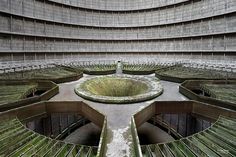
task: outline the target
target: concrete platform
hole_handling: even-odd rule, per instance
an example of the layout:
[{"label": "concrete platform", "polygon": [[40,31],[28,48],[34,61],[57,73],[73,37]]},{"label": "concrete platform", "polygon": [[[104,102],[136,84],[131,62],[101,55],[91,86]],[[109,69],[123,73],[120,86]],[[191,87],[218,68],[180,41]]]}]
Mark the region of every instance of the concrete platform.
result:
[{"label": "concrete platform", "polygon": [[[131,156],[132,142],[130,126],[131,116],[154,101],[178,101],[189,100],[178,92],[179,84],[166,81],[160,81],[163,86],[164,90],[162,95],[152,100],[144,102],[131,104],[105,104],[93,102],[84,99],[75,94],[74,89],[75,86],[78,82],[93,76],[84,75],[84,77],[77,81],[67,83],[59,84],[59,89],[60,93],[52,98],[50,101],[83,101],[92,107],[96,109],[107,116],[108,125],[108,129],[107,147],[106,156],[119,157],[127,157]],[[154,75],[150,75],[147,77],[155,77]]]}]

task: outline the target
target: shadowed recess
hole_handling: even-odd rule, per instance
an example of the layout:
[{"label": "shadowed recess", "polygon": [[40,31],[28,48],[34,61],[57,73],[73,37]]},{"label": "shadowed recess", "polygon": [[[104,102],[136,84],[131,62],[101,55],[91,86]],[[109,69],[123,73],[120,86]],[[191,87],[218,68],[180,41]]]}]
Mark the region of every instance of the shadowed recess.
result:
[{"label": "shadowed recess", "polygon": [[82,89],[83,87],[86,91],[87,90],[96,95],[107,96],[119,97],[128,96],[133,96],[144,93],[148,90],[148,85],[140,81],[129,79],[113,77],[102,77],[100,78],[91,80],[82,85]]}]

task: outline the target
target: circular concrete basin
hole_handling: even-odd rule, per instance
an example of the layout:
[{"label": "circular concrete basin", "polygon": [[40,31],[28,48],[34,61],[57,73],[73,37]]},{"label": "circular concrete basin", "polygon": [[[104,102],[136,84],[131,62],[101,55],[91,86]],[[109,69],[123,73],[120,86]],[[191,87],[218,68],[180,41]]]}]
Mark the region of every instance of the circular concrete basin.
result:
[{"label": "circular concrete basin", "polygon": [[113,75],[109,76],[101,76],[93,77],[89,79],[83,81],[76,85],[75,90],[76,93],[80,96],[86,99],[88,99],[94,101],[105,103],[119,103],[117,104],[126,103],[131,103],[143,101],[148,100],[154,98],[158,96],[162,93],[163,88],[162,87],[156,78],[152,78],[136,76],[122,75]]}]

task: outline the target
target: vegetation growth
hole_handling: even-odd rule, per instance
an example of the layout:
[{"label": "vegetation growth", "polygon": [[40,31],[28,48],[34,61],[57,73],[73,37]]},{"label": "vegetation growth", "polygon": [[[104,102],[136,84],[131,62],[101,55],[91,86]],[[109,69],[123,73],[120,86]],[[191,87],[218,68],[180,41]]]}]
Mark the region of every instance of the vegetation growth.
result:
[{"label": "vegetation growth", "polygon": [[138,102],[151,99],[156,97],[160,95],[162,93],[163,89],[162,87],[156,79],[143,77],[137,77],[126,75],[114,75],[112,76],[102,76],[94,77],[79,83],[75,88],[75,92],[80,96],[87,99],[94,101],[96,101],[106,103],[118,103],[116,104],[129,103]]},{"label": "vegetation growth", "polygon": [[167,143],[147,145],[143,145],[142,148],[142,153],[144,157],[156,155],[157,156],[162,156],[166,157],[169,156],[173,156],[177,157],[184,156],[192,157],[197,156],[223,156],[221,157],[228,156],[235,156],[235,149],[236,135],[234,131],[236,127],[236,119],[232,118],[220,117],[216,123],[209,128],[203,131],[182,139]]},{"label": "vegetation growth", "polygon": [[139,75],[151,74],[153,73],[158,69],[165,67],[164,65],[158,64],[134,64],[124,63],[123,66],[123,72],[129,74],[138,74],[136,75],[141,74]]},{"label": "vegetation growth", "polygon": [[143,83],[143,82],[130,79],[125,79],[117,77],[101,77],[97,79],[93,79],[88,81],[84,84],[83,84],[82,88],[92,93],[92,94],[104,96],[119,97],[128,96],[132,96],[144,93],[148,90],[148,88],[147,84]]},{"label": "vegetation growth", "polygon": [[6,156],[17,157],[21,156],[25,157],[34,156],[51,156],[49,157],[58,156],[64,157],[67,156],[73,157],[80,156],[88,156],[95,157],[97,154],[97,148],[88,146],[71,144],[60,141],[55,140],[39,134],[28,129],[17,119],[15,119],[17,118],[9,120],[5,120],[1,122],[0,133],[1,131],[0,138],[1,138],[0,143],[0,156]]},{"label": "vegetation growth", "polygon": [[232,73],[227,73],[222,71],[218,71],[210,69],[204,69],[188,67],[178,66],[175,66],[171,67],[158,70],[156,72],[157,75],[160,75],[164,77],[166,76],[168,77],[172,77],[184,79],[236,79],[236,73],[230,72]]},{"label": "vegetation growth", "polygon": [[212,97],[223,101],[227,101],[232,103],[236,103],[236,85],[232,84],[201,84],[200,87],[203,91],[209,94],[211,98]]},{"label": "vegetation growth", "polygon": [[1,85],[0,88],[0,104],[8,103],[18,101],[18,100],[26,98],[27,96],[28,95],[33,92],[36,91],[37,87],[37,84],[21,85],[17,84],[19,85]]},{"label": "vegetation growth", "polygon": [[51,67],[53,68],[48,68],[33,70],[10,73],[2,74],[1,73],[0,78],[2,80],[6,80],[8,79],[12,80],[25,79],[54,79],[66,77],[71,76],[77,75],[75,74],[79,73],[72,69],[63,67]]},{"label": "vegetation growth", "polygon": [[156,70],[165,66],[161,65],[155,64],[130,64],[124,63],[123,66],[123,70],[136,71],[151,71]]},{"label": "vegetation growth", "polygon": [[86,74],[111,74],[116,72],[116,64],[95,64],[93,65],[83,65],[71,66],[74,68],[82,71]]}]

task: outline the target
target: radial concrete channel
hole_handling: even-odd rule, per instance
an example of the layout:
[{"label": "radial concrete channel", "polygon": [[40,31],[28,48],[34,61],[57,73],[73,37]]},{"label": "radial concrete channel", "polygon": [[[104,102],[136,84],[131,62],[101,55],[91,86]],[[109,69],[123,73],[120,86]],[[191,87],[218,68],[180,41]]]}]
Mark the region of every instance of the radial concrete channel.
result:
[{"label": "radial concrete channel", "polygon": [[[84,75],[84,77],[77,81],[66,83],[59,84],[59,94],[53,97],[50,101],[83,101],[89,105],[107,116],[108,126],[108,132],[107,143],[106,156],[113,157],[128,157],[133,156],[132,151],[132,143],[131,132],[130,128],[131,116],[154,101],[181,101],[188,99],[179,93],[179,84],[166,81],[160,81],[161,85],[162,85],[164,90],[163,94],[156,98],[148,101],[138,103],[126,104],[106,104],[89,101],[82,98],[77,95],[74,91],[75,86],[82,81],[86,80],[92,77],[88,75]],[[154,75],[150,75],[147,77],[155,77]]]}]

